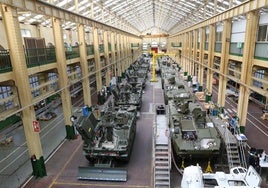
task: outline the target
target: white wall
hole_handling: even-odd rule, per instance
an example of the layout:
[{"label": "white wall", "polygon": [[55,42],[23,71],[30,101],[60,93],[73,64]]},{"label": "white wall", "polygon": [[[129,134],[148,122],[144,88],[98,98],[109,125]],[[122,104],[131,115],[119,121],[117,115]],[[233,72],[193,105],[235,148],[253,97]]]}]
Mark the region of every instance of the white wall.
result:
[{"label": "white wall", "polygon": [[267,24],[268,24],[268,13],[264,14],[261,14],[259,18],[259,23],[260,25]]},{"label": "white wall", "polygon": [[0,45],[4,47],[5,49],[9,49],[6,38],[7,38],[6,35],[6,34],[3,24],[2,20],[0,20]]},{"label": "white wall", "polygon": [[246,20],[237,20],[239,21],[234,21],[232,24],[231,38],[231,42],[244,42],[245,38],[246,22]]},{"label": "white wall", "polygon": [[31,34],[31,37],[40,37],[38,35],[38,31],[36,26],[34,25],[24,24],[20,24],[20,29],[22,29],[29,30]]},{"label": "white wall", "polygon": [[47,46],[48,43],[53,43],[51,44],[55,45],[53,31],[53,29],[49,27],[40,27],[41,38],[45,38],[45,42]]},{"label": "white wall", "polygon": [[222,32],[223,30],[223,26],[224,25],[220,24],[216,26],[216,32]]}]

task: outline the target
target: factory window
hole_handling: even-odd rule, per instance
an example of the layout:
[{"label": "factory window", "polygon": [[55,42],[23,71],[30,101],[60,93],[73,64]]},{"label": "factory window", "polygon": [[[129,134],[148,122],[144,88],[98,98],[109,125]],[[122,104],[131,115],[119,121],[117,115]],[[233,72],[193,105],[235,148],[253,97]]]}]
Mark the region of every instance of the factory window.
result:
[{"label": "factory window", "polygon": [[215,40],[218,42],[222,41],[222,32],[216,32]]},{"label": "factory window", "polygon": [[72,70],[71,71],[71,66],[67,66],[67,73],[68,75],[71,74]]},{"label": "factory window", "polygon": [[[265,70],[257,70],[256,72],[255,70],[254,77],[255,77],[262,80],[264,79]],[[262,82],[255,80],[253,82],[254,87],[255,86],[261,88],[262,86]]]},{"label": "factory window", "polygon": [[76,78],[81,78],[82,76],[81,70],[80,66],[75,66]]},{"label": "factory window", "polygon": [[268,33],[268,28],[267,30],[268,25],[260,25],[258,29],[258,32],[257,41],[268,41],[268,35],[267,37]]},{"label": "factory window", "polygon": [[208,42],[209,38],[209,33],[206,33],[205,36],[205,42]]},{"label": "factory window", "polygon": [[32,76],[29,78],[30,82],[30,86],[32,89],[32,93],[33,97],[36,97],[40,95],[40,91],[38,90],[34,90],[35,87],[39,86],[39,81],[37,76]]},{"label": "factory window", "polygon": [[55,82],[51,82],[50,87],[51,90],[56,90],[57,88],[57,82],[58,78],[56,73],[52,72],[50,73],[48,73],[48,77],[49,81],[53,81]]},{"label": "factory window", "polygon": [[[0,89],[0,99],[4,99],[12,95],[12,88],[9,86],[1,86]],[[13,107],[14,105],[13,106],[13,101],[11,100],[7,101],[6,101],[2,103],[1,101],[0,106],[0,110],[1,112],[7,110],[5,109],[9,109]]]},{"label": "factory window", "polygon": [[26,29],[21,29],[21,33],[22,37],[31,37],[31,33],[30,30]]}]

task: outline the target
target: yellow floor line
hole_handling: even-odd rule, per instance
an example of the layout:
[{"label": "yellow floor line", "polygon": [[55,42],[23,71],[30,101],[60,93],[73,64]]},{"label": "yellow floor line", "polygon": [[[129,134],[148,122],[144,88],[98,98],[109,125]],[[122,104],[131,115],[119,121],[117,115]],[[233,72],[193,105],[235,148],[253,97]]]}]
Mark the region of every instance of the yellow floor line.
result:
[{"label": "yellow floor line", "polygon": [[78,150],[82,146],[83,142],[82,141],[72,154],[68,160],[63,167],[58,173],[55,178],[54,178],[52,182],[49,186],[49,188],[51,188],[58,178],[63,171],[70,162]]}]

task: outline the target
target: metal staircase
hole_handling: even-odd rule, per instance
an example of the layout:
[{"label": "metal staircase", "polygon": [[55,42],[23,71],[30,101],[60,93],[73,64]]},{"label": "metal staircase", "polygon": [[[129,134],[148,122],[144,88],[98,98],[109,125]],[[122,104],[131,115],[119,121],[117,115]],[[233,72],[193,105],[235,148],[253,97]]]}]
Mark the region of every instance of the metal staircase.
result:
[{"label": "metal staircase", "polygon": [[171,158],[171,149],[168,127],[168,121],[165,112],[165,110],[163,111],[156,110],[156,117],[154,129],[153,151],[154,163],[154,188],[170,188],[170,178]]},{"label": "metal staircase", "polygon": [[[230,169],[237,166],[243,166],[244,168],[248,168],[247,167],[245,152],[245,146],[244,142],[240,139],[237,138],[239,138],[241,134],[238,126],[236,124],[235,126],[234,135],[226,134],[225,136],[226,142],[226,148],[227,156],[228,160],[229,168]],[[228,131],[227,129],[226,132]]]},{"label": "metal staircase", "polygon": [[229,170],[230,169],[237,166],[241,166],[240,155],[239,157],[239,152],[238,148],[237,143],[231,142],[229,142],[226,146],[227,157],[229,166]]},{"label": "metal staircase", "polygon": [[170,186],[170,161],[169,150],[169,146],[164,144],[157,144],[155,147],[155,157],[154,164],[155,162],[154,171],[154,187],[157,188],[169,188]]},{"label": "metal staircase", "polygon": [[[242,166],[245,168],[247,168],[245,153],[245,142],[241,141],[240,142],[238,138],[240,135],[239,129],[236,124],[232,126],[236,128],[233,133],[229,130],[226,124],[227,123],[226,121],[222,121],[221,119],[214,116],[210,116],[211,119],[215,125],[217,125],[216,127],[222,138],[224,142],[227,156],[228,164],[229,169],[230,169],[237,166]],[[225,125],[223,126],[218,126],[219,125]],[[238,122],[233,122],[236,123]]]}]

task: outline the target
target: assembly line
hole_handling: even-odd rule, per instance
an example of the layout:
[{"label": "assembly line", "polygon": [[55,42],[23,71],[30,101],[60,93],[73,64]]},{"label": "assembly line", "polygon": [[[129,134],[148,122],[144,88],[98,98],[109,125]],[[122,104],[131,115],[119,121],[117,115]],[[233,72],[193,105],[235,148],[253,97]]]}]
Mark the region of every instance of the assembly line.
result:
[{"label": "assembly line", "polygon": [[268,0],[145,0],[141,1],[131,0],[0,0],[0,187],[6,188],[63,187],[113,187],[146,188],[233,187],[268,187],[268,122]]},{"label": "assembly line", "polygon": [[[1,174],[5,174],[5,176],[1,176],[3,184],[12,185],[16,186],[23,183],[23,187],[30,187],[40,183],[44,186],[63,186],[85,185],[103,187],[107,185],[105,182],[100,183],[96,182],[82,182],[77,179],[78,173],[78,168],[88,166],[87,160],[83,158],[82,149],[82,140],[83,136],[78,135],[77,139],[73,141],[69,141],[65,139],[61,107],[60,105],[53,109],[57,116],[50,120],[46,121],[40,121],[42,146],[46,148],[45,151],[50,151],[50,153],[45,153],[47,168],[47,177],[39,179],[30,178],[25,184],[23,180],[30,176],[31,172],[31,165],[29,161],[23,164],[19,162],[23,157],[27,157],[27,150],[25,146],[25,138],[23,138],[22,127],[17,128],[12,132],[14,141],[6,145],[1,147],[1,163],[2,167]],[[163,82],[161,82],[161,77],[156,77],[158,82],[150,82],[151,75],[148,71],[148,78],[142,91],[142,101],[136,127],[137,127],[136,136],[131,154],[130,160],[128,164],[119,164],[119,167],[127,168],[128,173],[126,183],[123,184],[128,187],[140,187],[138,186],[151,187],[155,184],[153,174],[154,164],[152,161],[152,145],[154,136],[152,131],[155,119],[155,105],[164,104],[164,98]],[[249,126],[256,134],[261,134],[257,142],[247,139],[247,147],[257,147],[266,150],[265,142],[258,142],[262,139],[266,139],[266,130],[261,128],[265,125],[265,120],[256,119],[256,110],[254,115],[249,112],[249,117],[255,115],[254,119],[259,124],[250,124]],[[174,187],[179,186],[181,175],[170,166],[171,173],[169,186]],[[82,96],[77,96],[73,101],[73,109],[76,115],[81,115],[83,107]],[[56,172],[52,163],[56,160],[61,160],[62,156],[67,159],[66,164],[58,165]],[[233,100],[226,98],[229,105],[225,109],[235,108],[235,104]],[[181,160],[176,159],[175,161],[179,167],[185,167]],[[71,170],[72,173],[67,180],[64,174]],[[230,116],[233,115],[234,111],[226,110],[226,115]],[[203,161],[199,160],[205,169],[207,165],[207,160]],[[72,153],[68,150],[63,149],[66,147],[75,147]],[[212,101],[217,92],[216,87],[212,94]],[[105,106],[111,100],[115,100],[112,94],[110,99],[106,101]],[[259,109],[253,103],[251,108]],[[121,183],[111,183],[116,187]],[[181,159],[186,159],[190,157],[186,155]],[[252,134],[246,132],[247,138]],[[17,182],[13,181],[16,176]],[[185,165],[193,164],[187,162]],[[183,77],[180,77],[183,84]],[[175,74],[180,74],[178,70]],[[98,110],[102,110],[100,105]],[[24,172],[27,169],[28,174]],[[253,120],[248,119],[251,123]],[[17,166],[22,167],[17,169]],[[59,153],[63,151],[65,153]],[[66,158],[68,156],[71,158]],[[215,167],[213,163],[213,168]]]}]

